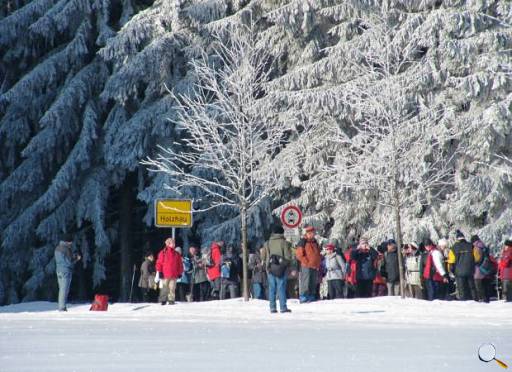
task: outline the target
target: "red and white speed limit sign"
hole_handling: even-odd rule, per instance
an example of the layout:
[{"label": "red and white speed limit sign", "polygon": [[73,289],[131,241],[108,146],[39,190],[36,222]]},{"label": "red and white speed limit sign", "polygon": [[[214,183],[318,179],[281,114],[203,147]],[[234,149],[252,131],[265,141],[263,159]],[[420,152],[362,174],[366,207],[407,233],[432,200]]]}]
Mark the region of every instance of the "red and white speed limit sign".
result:
[{"label": "red and white speed limit sign", "polygon": [[284,226],[291,229],[295,228],[299,226],[302,220],[302,213],[300,209],[296,206],[291,205],[284,208],[281,214],[281,221]]}]

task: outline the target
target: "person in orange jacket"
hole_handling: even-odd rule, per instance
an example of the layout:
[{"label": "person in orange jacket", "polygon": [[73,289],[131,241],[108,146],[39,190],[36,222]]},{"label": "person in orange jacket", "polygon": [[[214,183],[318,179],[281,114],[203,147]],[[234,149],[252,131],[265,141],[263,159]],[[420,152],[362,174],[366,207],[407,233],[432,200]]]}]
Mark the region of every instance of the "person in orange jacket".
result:
[{"label": "person in orange jacket", "polygon": [[317,277],[321,262],[321,251],[318,243],[315,238],[315,229],[311,226],[307,226],[305,229],[305,236],[298,242],[296,249],[296,256],[301,265],[299,276],[299,299],[300,303],[305,303],[314,301],[316,292]]}]

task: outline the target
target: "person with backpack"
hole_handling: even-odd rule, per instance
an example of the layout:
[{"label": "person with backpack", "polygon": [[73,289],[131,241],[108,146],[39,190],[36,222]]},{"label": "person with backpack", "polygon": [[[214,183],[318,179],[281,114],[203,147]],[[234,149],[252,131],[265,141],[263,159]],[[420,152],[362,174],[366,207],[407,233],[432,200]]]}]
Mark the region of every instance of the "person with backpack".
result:
[{"label": "person with backpack", "polygon": [[204,259],[198,247],[193,245],[189,247],[189,259],[191,263],[192,267],[191,279],[192,283],[192,301],[199,302],[206,301],[209,299],[210,287],[206,272],[206,264]]},{"label": "person with backpack", "polygon": [[415,243],[409,243],[407,247],[405,256],[406,282],[410,298],[411,297],[417,299],[423,299],[423,293],[421,285],[420,263],[421,257],[420,253]]},{"label": "person with backpack", "polygon": [[357,275],[356,296],[362,298],[368,298],[372,296],[373,282],[376,276],[376,261],[378,257],[378,253],[374,248],[370,247],[368,240],[364,238],[361,238],[356,249],[351,252],[351,258],[357,262]]},{"label": "person with backpack", "polygon": [[326,275],[326,279],[328,284],[328,299],[337,299],[344,298],[344,288],[346,272],[346,264],[344,256],[341,255],[336,252],[336,246],[332,243],[328,243],[325,248],[327,252],[325,256]]},{"label": "person with backpack", "polygon": [[305,235],[298,243],[296,249],[296,257],[300,264],[299,283],[299,303],[305,303],[315,301],[316,296],[317,278],[321,263],[321,251],[318,243],[315,237],[315,230],[313,226],[307,226],[305,229]]},{"label": "person with backpack", "polygon": [[211,293],[211,297],[214,299],[219,299],[220,292],[221,286],[221,256],[222,258],[221,248],[225,246],[223,241],[219,241],[217,242],[213,242],[210,249],[205,256],[207,267],[207,272],[208,280],[210,281],[212,290]]},{"label": "person with backpack", "polygon": [[490,259],[490,252],[489,250],[477,235],[473,235],[470,240],[474,250],[476,260],[475,265],[474,277],[476,292],[476,300],[479,302],[489,303],[489,291],[490,281],[489,276],[495,274],[493,265]]},{"label": "person with backpack", "polygon": [[384,254],[384,263],[386,275],[387,287],[387,292],[388,296],[400,296],[400,275],[398,257],[398,249],[395,240],[391,239],[386,243],[387,250]]},{"label": "person with backpack", "polygon": [[250,254],[248,260],[248,268],[252,271],[251,282],[252,295],[254,299],[265,299],[265,289],[267,280],[266,275],[266,271],[262,260],[260,251],[256,249],[256,251]]},{"label": "person with backpack", "polygon": [[162,306],[167,304],[172,305],[175,305],[176,287],[178,278],[180,278],[183,272],[183,264],[181,255],[176,251],[175,242],[173,238],[166,239],[164,248],[159,252],[156,264],[156,269],[157,273],[155,279],[156,282],[162,281],[160,291],[159,300]]},{"label": "person with backpack", "polygon": [[501,278],[503,291],[503,296],[506,302],[512,302],[512,240],[506,240],[503,248],[501,253],[501,257],[499,261],[499,277]]},{"label": "person with backpack", "polygon": [[284,231],[282,227],[278,225],[274,225],[269,240],[263,245],[261,258],[266,269],[269,289],[269,305],[271,313],[277,313],[277,309],[276,296],[279,297],[280,313],[286,313],[292,312],[287,308],[287,281],[289,264],[292,258],[291,244],[284,238]]},{"label": "person with backpack", "polygon": [[54,251],[54,255],[56,267],[56,272],[59,290],[58,295],[58,311],[65,312],[67,311],[67,299],[69,294],[74,266],[82,257],[78,254],[74,254],[71,249],[72,245],[72,239],[70,235],[65,234],[57,246]]},{"label": "person with backpack", "polygon": [[436,299],[442,299],[443,288],[442,287],[448,283],[448,274],[444,266],[444,259],[443,255],[436,245],[432,241],[431,239],[426,239],[424,245],[427,253],[426,260],[423,271],[423,279],[424,277],[427,293],[427,300],[432,301]]},{"label": "person with backpack", "polygon": [[240,288],[240,282],[239,275],[241,271],[241,260],[233,246],[229,246],[222,252],[221,261],[221,281],[220,300],[223,300],[227,298],[227,294],[229,294],[229,298],[233,299],[239,296]]},{"label": "person with backpack", "polygon": [[140,276],[138,284],[138,287],[141,288],[143,302],[150,302],[152,297],[152,293],[156,289],[155,280],[155,274],[156,272],[153,253],[151,251],[147,251],[144,255],[144,261],[141,265],[140,270]]},{"label": "person with backpack", "polygon": [[476,300],[477,298],[474,277],[476,262],[479,258],[472,244],[465,240],[463,233],[459,229],[456,232],[456,239],[457,241],[449,252],[448,259],[448,265],[449,269],[455,276],[458,298],[460,300]]}]

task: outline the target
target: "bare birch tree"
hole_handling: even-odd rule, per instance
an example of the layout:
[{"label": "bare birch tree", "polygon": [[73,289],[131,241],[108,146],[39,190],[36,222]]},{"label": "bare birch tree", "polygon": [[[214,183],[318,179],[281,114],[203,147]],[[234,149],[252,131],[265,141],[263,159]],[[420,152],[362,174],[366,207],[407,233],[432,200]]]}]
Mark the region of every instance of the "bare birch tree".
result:
[{"label": "bare birch tree", "polygon": [[249,211],[274,191],[273,174],[270,164],[274,156],[284,144],[286,125],[264,121],[264,114],[258,108],[257,101],[266,94],[263,85],[268,79],[271,58],[266,49],[258,45],[253,22],[249,26],[241,25],[230,26],[229,33],[213,35],[213,48],[208,54],[203,50],[201,57],[192,63],[192,69],[197,78],[191,95],[172,95],[176,102],[178,111],[176,123],[184,132],[184,152],[178,152],[171,148],[160,148],[161,154],[154,159],[147,159],[144,163],[154,171],[165,172],[173,177],[172,189],[178,192],[204,196],[202,202],[207,205],[203,210],[226,206],[238,209],[240,218],[241,244],[243,255],[243,298],[249,300],[247,259],[248,255],[247,224]]},{"label": "bare birch tree", "polygon": [[448,113],[445,107],[428,102],[428,98],[417,96],[417,86],[428,73],[428,66],[424,66],[418,58],[419,53],[413,35],[405,35],[393,27],[385,15],[370,16],[360,24],[368,40],[367,49],[362,51],[353,67],[358,70],[357,77],[343,86],[339,98],[352,114],[347,118],[349,125],[341,126],[333,120],[329,134],[330,142],[337,150],[320,176],[322,181],[342,190],[351,190],[368,193],[375,196],[379,205],[389,208],[393,215],[398,253],[401,293],[404,298],[405,281],[402,254],[402,227],[401,212],[403,207],[409,203],[429,205],[452,179],[451,161],[454,150],[446,147],[456,130],[444,124],[442,118]]}]

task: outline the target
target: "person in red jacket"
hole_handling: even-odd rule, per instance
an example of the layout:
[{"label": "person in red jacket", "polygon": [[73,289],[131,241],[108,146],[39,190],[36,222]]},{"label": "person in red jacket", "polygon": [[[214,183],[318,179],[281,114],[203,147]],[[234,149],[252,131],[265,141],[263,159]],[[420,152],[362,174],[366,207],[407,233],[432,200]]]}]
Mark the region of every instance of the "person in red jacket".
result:
[{"label": "person in red jacket", "polygon": [[207,266],[207,275],[212,287],[212,294],[211,294],[214,299],[218,299],[219,297],[221,286],[221,262],[222,254],[221,249],[224,245],[224,241],[220,241],[216,242],[213,242],[211,246],[210,261]]},{"label": "person in red jacket", "polygon": [[356,289],[357,281],[357,261],[352,259],[351,256],[352,250],[356,250],[357,246],[356,244],[352,244],[345,250],[344,254],[347,265],[346,284],[345,288],[346,288],[345,298],[354,298]]},{"label": "person in red jacket", "polygon": [[177,279],[180,278],[183,272],[183,264],[181,255],[175,251],[175,240],[169,237],[165,242],[165,247],[159,252],[155,267],[157,272],[155,280],[157,282],[162,280],[159,299],[162,305],[168,304],[172,306],[175,302],[175,294]]},{"label": "person in red jacket", "polygon": [[502,281],[503,295],[506,302],[512,302],[512,240],[505,241],[503,249],[501,253],[501,258],[499,262],[499,274]]}]

